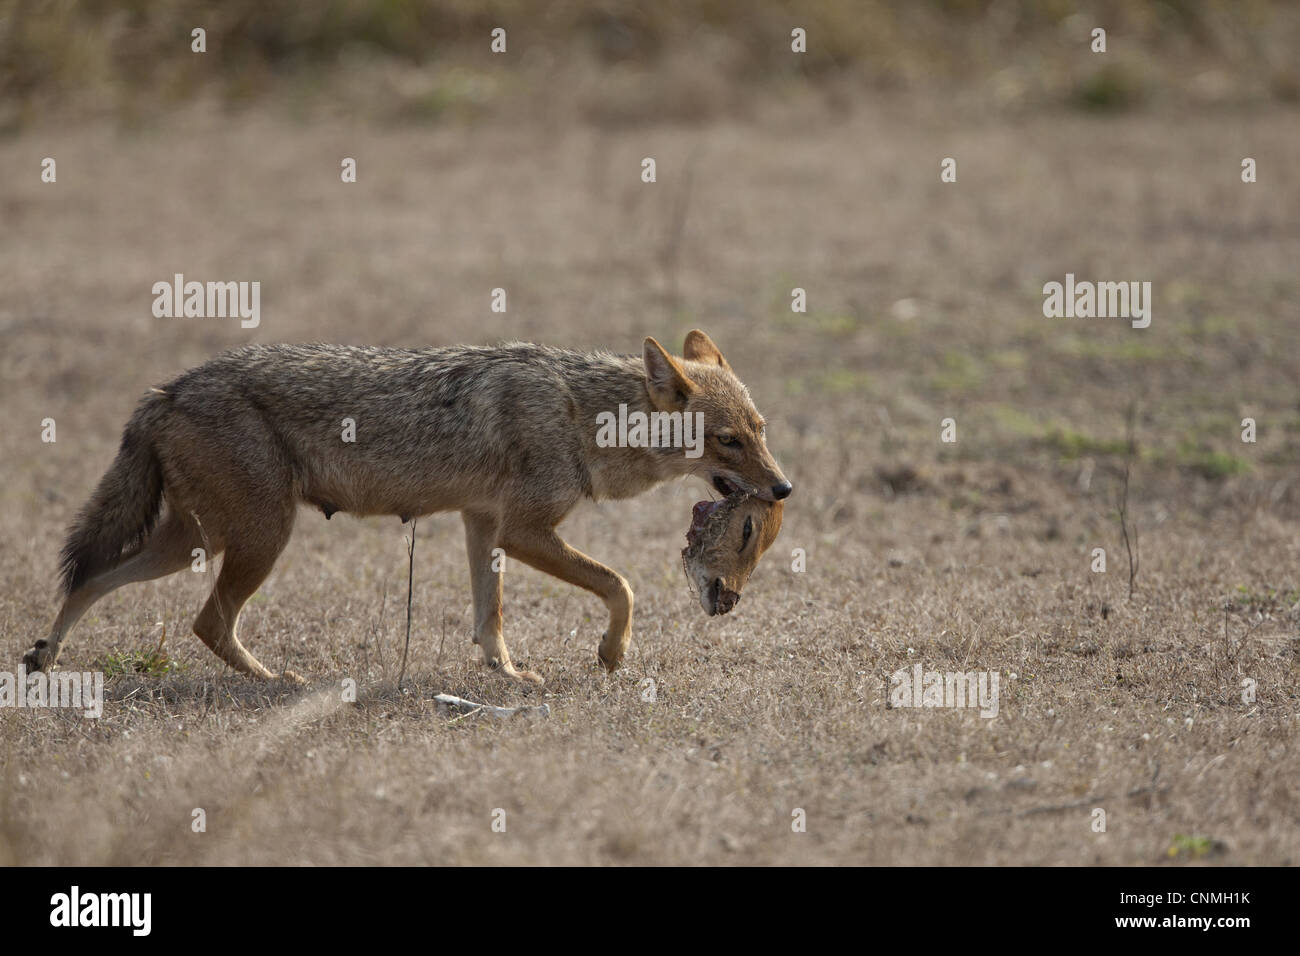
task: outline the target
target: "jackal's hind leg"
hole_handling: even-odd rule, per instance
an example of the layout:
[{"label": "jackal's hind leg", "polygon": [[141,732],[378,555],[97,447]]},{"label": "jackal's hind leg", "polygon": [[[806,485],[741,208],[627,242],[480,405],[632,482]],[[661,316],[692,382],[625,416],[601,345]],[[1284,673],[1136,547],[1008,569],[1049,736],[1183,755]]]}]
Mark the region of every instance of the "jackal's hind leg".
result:
[{"label": "jackal's hind leg", "polygon": [[[194,622],[193,632],[229,666],[241,673],[271,681],[277,676],[260,663],[240,642],[237,635],[238,620],[244,605],[266,578],[288,539],[292,527],[293,511],[288,509],[287,514],[269,515],[239,540],[228,542],[225,557],[213,591]],[[295,683],[304,683],[303,679],[291,670],[281,676]]]},{"label": "jackal's hind leg", "polygon": [[24,654],[23,662],[28,671],[47,670],[56,663],[62,641],[77,622],[96,601],[123,585],[154,579],[176,572],[191,564],[193,548],[205,546],[198,528],[192,519],[170,512],[135,552],[114,567],[95,574],[66,596],[47,638],[39,640]]}]

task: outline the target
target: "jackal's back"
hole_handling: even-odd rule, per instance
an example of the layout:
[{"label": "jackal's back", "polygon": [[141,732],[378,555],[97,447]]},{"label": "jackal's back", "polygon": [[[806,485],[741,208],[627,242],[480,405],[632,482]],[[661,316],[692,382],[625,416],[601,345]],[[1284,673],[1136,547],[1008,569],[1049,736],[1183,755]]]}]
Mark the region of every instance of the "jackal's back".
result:
[{"label": "jackal's back", "polygon": [[269,433],[292,465],[297,496],[324,508],[366,514],[421,514],[513,499],[517,503],[568,508],[591,487],[585,464],[588,428],[580,421],[577,391],[601,387],[602,378],[613,388],[636,370],[627,359],[526,344],[512,344],[491,348],[467,346],[415,349],[314,345],[248,346],[229,351],[185,373],[163,388],[174,410],[221,441],[238,444],[247,435]]}]

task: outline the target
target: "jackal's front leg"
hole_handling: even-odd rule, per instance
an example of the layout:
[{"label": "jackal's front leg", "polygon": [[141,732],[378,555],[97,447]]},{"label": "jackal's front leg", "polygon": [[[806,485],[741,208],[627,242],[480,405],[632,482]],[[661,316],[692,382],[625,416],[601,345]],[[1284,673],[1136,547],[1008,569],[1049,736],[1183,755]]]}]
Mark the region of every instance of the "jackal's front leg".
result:
[{"label": "jackal's front leg", "polygon": [[500,523],[496,516],[466,511],[462,515],[466,530],[467,551],[471,577],[475,624],[475,643],[480,645],[485,661],[490,668],[512,678],[529,683],[542,684],[542,678],[534,672],[517,670],[511,660],[502,635],[502,576],[500,570],[494,570],[493,550],[498,546]]},{"label": "jackal's front leg", "polygon": [[502,530],[507,554],[537,569],[590,591],[601,597],[605,602],[610,614],[609,626],[599,646],[598,657],[606,669],[611,671],[620,666],[630,641],[633,594],[627,581],[618,573],[571,547],[551,528],[516,527],[508,525]]}]

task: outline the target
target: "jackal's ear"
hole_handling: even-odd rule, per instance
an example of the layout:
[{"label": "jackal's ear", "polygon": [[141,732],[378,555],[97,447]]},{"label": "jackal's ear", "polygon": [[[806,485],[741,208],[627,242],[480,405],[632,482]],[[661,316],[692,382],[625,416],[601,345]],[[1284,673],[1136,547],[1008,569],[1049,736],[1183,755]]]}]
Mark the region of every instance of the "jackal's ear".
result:
[{"label": "jackal's ear", "polygon": [[679,362],[666,352],[653,337],[646,337],[643,350],[647,389],[655,408],[668,411],[684,409],[689,395],[697,388],[686,374]]},{"label": "jackal's ear", "polygon": [[684,345],[683,354],[686,359],[711,364],[715,364],[726,370],[732,370],[720,351],[709,337],[702,330],[694,329],[687,334]]}]

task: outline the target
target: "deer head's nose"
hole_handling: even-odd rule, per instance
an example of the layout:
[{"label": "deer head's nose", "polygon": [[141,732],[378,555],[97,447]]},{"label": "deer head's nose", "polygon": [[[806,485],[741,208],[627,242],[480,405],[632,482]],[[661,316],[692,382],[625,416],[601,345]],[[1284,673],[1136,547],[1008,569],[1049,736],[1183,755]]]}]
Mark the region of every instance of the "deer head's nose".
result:
[{"label": "deer head's nose", "polygon": [[740,594],[724,587],[721,578],[714,580],[714,586],[717,596],[714,609],[714,614],[725,614],[734,608],[740,598]]},{"label": "deer head's nose", "polygon": [[788,480],[779,484],[772,486],[772,493],[775,500],[782,500],[786,498],[791,494],[793,487]]}]

